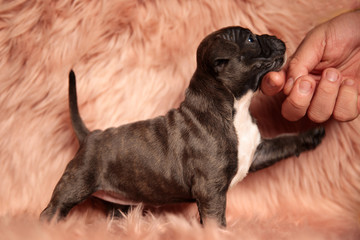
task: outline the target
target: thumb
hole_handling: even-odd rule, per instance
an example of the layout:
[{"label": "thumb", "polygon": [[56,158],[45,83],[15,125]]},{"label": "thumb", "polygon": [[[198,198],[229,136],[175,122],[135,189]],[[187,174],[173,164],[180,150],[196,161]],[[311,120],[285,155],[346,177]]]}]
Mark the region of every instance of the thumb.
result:
[{"label": "thumb", "polygon": [[326,43],[326,36],[324,27],[320,25],[320,26],[314,29],[307,34],[294,54],[291,58],[288,66],[287,77],[287,81],[284,87],[284,92],[287,96],[290,93],[297,79],[302,76],[308,75],[318,64],[321,60],[325,49]]}]

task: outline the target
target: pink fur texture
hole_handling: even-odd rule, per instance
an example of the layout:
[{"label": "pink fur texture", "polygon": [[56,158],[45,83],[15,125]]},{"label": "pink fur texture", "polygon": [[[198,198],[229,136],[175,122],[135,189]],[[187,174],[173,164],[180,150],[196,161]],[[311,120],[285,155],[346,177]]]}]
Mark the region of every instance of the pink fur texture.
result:
[{"label": "pink fur texture", "polygon": [[[314,1],[260,0],[256,1],[238,0],[201,0],[197,1],[155,0],[110,0],[106,1],[80,0],[0,0],[0,201],[0,239],[229,239],[360,239],[360,119],[345,123],[340,123],[330,120],[326,124],[327,135],[320,147],[297,158],[287,159],[265,170],[249,175],[228,193],[227,215],[228,229],[219,229],[214,225],[200,226],[195,205],[179,205],[153,209],[136,208],[122,220],[106,218],[97,202],[87,201],[74,209],[67,221],[56,224],[45,224],[38,221],[39,214],[49,201],[53,188],[78,147],[70,122],[67,102],[68,72],[72,67],[77,74],[79,106],[82,117],[89,129],[104,128],[156,116],[178,105],[184,97],[184,91],[195,68],[195,51],[202,38],[213,30],[230,25],[239,25],[250,28],[253,32],[275,34],[287,43],[289,56],[294,50],[306,33],[314,26],[341,13],[360,7],[360,0],[326,0]],[[279,110],[281,97],[271,98],[260,95],[254,100],[251,108],[259,123],[262,133],[267,136],[283,132],[298,131],[310,125],[306,119],[293,124],[282,119]]]}]

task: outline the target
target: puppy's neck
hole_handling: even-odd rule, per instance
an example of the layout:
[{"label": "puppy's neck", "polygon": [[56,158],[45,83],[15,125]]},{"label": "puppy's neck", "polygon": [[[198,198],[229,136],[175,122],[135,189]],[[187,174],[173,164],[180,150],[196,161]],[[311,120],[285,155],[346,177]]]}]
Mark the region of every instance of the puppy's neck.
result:
[{"label": "puppy's neck", "polygon": [[232,94],[220,83],[215,80],[217,79],[201,78],[197,77],[195,80],[194,76],[185,94],[185,99],[179,108],[187,108],[196,113],[204,116],[213,117],[217,116],[223,119],[232,120],[232,115],[234,102],[234,98]]}]

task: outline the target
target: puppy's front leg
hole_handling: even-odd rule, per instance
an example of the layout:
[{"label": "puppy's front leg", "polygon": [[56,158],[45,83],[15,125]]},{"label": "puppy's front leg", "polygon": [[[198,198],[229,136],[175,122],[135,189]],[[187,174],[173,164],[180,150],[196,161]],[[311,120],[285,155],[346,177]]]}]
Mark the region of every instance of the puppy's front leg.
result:
[{"label": "puppy's front leg", "polygon": [[[196,201],[200,217],[200,222],[205,225],[210,220],[215,220],[219,226],[226,227],[225,208],[226,210],[226,195],[228,187],[228,184],[225,177],[217,174],[222,171],[216,171],[211,174],[207,174],[204,172],[200,172],[203,174],[197,174],[200,175],[205,174],[201,176],[194,177],[191,190],[193,197]],[[207,168],[202,170],[212,169],[211,168]]]},{"label": "puppy's front leg", "polygon": [[271,139],[264,139],[258,146],[255,153],[253,162],[250,167],[249,171],[252,172],[259,170],[272,165],[282,159],[287,158],[293,156],[298,156],[302,152],[313,149],[320,144],[321,140],[325,136],[325,132],[324,128],[320,127],[301,133],[297,135],[285,135],[281,136]]},{"label": "puppy's front leg", "polygon": [[219,226],[226,227],[225,208],[226,210],[226,195],[224,194],[217,194],[217,195],[210,199],[203,201],[205,200],[197,200],[197,204],[200,217],[200,220],[201,224],[206,224],[207,220],[211,219],[216,221],[217,222]]}]

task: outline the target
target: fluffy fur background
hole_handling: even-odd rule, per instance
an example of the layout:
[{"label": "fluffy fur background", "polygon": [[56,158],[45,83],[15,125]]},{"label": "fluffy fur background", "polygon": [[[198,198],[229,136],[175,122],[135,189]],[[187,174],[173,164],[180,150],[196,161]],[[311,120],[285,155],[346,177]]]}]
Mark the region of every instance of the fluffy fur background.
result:
[{"label": "fluffy fur background", "polygon": [[[195,68],[195,51],[202,38],[213,30],[230,25],[239,25],[250,28],[253,32],[274,34],[286,41],[290,55],[309,29],[320,23],[341,13],[360,7],[360,0],[339,1],[335,0],[308,1],[266,0],[253,1],[241,0],[206,0],[196,1],[152,0],[146,1],[122,0],[93,1],[89,0],[1,0],[0,8],[0,239],[163,239],[360,239],[360,119],[345,123],[330,121],[326,123],[327,136],[322,145],[315,151],[303,154],[299,158],[288,159],[268,169],[250,175],[229,193],[227,212],[228,227],[225,231],[209,225],[203,228],[197,222],[197,211],[195,205],[184,205],[144,210],[140,206],[122,220],[106,218],[97,202],[88,201],[73,210],[68,220],[56,225],[39,223],[38,216],[49,201],[53,188],[78,147],[70,124],[67,99],[68,73],[71,68],[75,70],[78,80],[78,95],[81,114],[89,129],[104,128],[159,115],[178,105],[183,98],[185,89]],[[263,134],[268,136],[283,132],[296,131],[309,126],[306,120],[291,124],[281,118],[277,99],[260,95],[254,102],[252,109],[259,122]]]}]

